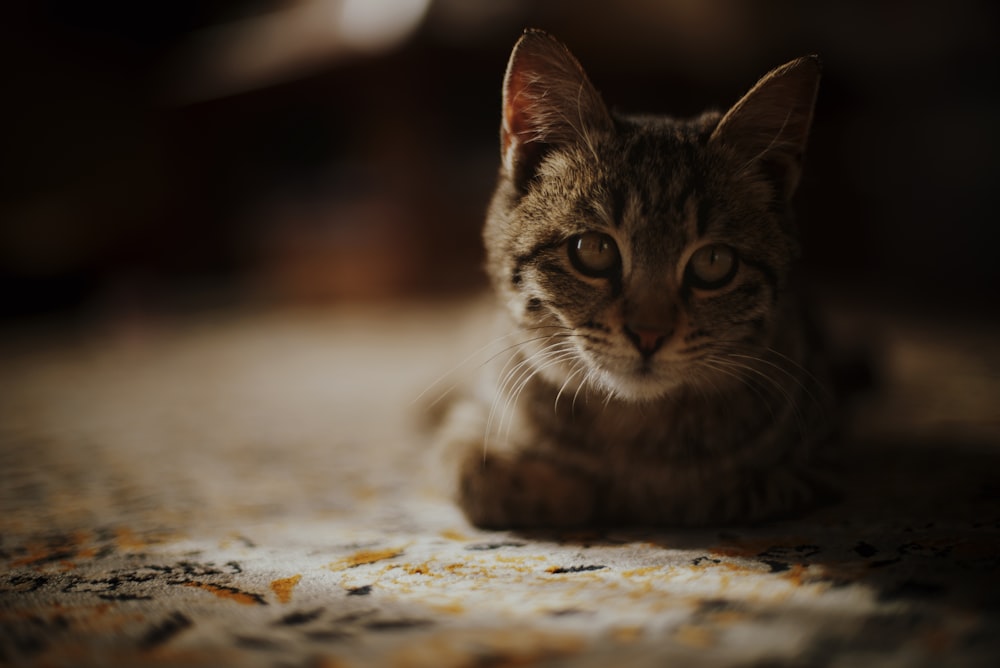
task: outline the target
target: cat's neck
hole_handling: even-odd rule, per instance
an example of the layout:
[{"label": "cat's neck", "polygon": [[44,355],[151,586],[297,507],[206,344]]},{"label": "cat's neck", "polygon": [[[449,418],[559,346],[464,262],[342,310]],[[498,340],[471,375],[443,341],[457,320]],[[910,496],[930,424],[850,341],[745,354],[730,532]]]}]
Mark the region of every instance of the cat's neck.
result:
[{"label": "cat's neck", "polygon": [[768,405],[769,399],[750,386],[738,384],[713,392],[682,386],[660,398],[638,401],[624,399],[587,387],[572,392],[537,376],[525,388],[518,400],[525,419],[531,423],[533,432],[549,433],[553,443],[569,445],[575,450],[598,453],[611,446],[624,452],[633,460],[640,459],[661,462],[666,458],[677,460],[701,458],[716,448],[721,452],[732,452],[734,443],[751,439],[774,422],[774,413],[789,410],[791,405]]}]

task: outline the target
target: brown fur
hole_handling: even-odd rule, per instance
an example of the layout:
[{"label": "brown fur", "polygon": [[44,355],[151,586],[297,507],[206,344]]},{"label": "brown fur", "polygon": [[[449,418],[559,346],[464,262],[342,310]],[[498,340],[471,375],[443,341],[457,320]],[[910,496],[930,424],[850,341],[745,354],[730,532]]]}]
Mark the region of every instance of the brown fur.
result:
[{"label": "brown fur", "polygon": [[[514,48],[504,82],[500,175],[484,228],[488,270],[511,336],[509,352],[484,367],[481,388],[456,406],[441,439],[458,467],[457,499],[472,522],[487,527],[571,526],[590,524],[695,524],[758,520],[789,512],[812,500],[822,476],[812,452],[827,433],[828,407],[808,348],[788,275],[798,251],[789,203],[797,185],[819,77],[816,58],[799,58],[771,72],[725,114],[707,113],[691,120],[611,115],[575,58],[560,43],[540,31],[528,31]],[[707,288],[692,274],[691,256],[715,243],[736,253],[735,271],[724,284]],[[614,244],[621,259],[613,270],[596,276],[572,257],[577,235],[597,232]]]}]

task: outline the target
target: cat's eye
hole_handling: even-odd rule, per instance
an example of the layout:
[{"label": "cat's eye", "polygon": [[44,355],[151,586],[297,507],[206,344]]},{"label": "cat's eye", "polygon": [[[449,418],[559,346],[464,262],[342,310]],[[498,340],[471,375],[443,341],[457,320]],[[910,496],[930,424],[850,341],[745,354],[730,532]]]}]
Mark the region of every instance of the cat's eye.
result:
[{"label": "cat's eye", "polygon": [[701,289],[710,290],[718,289],[728,284],[735,276],[738,264],[738,260],[734,249],[723,244],[712,244],[703,247],[694,252],[688,263],[686,272],[689,283],[694,287]]},{"label": "cat's eye", "polygon": [[607,277],[617,270],[620,264],[621,260],[618,248],[615,242],[609,235],[596,232],[587,232],[574,236],[569,240],[568,249],[570,259],[575,268],[583,274],[592,277]]}]

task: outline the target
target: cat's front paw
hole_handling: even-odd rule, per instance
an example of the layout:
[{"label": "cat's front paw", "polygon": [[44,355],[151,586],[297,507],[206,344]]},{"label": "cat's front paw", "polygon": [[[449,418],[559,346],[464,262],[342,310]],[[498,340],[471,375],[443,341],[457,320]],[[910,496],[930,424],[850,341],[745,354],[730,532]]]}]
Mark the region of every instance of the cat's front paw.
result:
[{"label": "cat's front paw", "polygon": [[503,529],[518,528],[556,528],[584,526],[594,520],[596,502],[595,485],[584,476],[547,459],[531,456],[522,456],[513,458],[487,457],[475,454],[467,457],[460,470],[459,503],[471,523],[483,528]]},{"label": "cat's front paw", "polygon": [[840,495],[834,476],[829,472],[803,465],[796,466],[778,467],[765,472],[758,471],[747,475],[737,493],[728,497],[729,504],[724,503],[719,518],[727,522],[753,522],[786,519],[800,516],[820,506],[836,500]]}]

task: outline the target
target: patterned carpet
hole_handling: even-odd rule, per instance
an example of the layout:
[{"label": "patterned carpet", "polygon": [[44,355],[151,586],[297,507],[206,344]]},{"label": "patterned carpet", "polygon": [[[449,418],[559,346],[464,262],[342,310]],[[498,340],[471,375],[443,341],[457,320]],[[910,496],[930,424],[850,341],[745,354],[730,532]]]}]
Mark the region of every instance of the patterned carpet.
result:
[{"label": "patterned carpet", "polygon": [[846,498],[799,520],[763,526],[692,531],[617,531],[565,534],[520,534],[474,530],[417,476],[425,443],[417,427],[415,397],[476,345],[476,320],[462,307],[398,306],[327,311],[271,311],[207,317],[108,319],[80,331],[7,331],[0,351],[0,664],[19,666],[242,665],[253,666],[994,666],[1000,656],[1000,329],[951,320],[947,326],[871,313],[841,323],[880,349],[881,389],[859,403],[845,446]]}]

